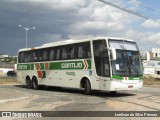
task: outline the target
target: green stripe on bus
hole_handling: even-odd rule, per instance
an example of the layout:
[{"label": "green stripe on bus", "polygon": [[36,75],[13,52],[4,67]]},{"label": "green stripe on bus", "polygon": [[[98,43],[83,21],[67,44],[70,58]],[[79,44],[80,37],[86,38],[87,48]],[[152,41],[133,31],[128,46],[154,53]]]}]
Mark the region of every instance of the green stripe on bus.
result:
[{"label": "green stripe on bus", "polygon": [[122,77],[118,75],[112,75],[112,78],[116,79],[123,80],[123,77]]},{"label": "green stripe on bus", "polygon": [[66,69],[64,70],[75,69],[79,69],[77,70],[82,69],[88,70],[86,69],[91,69],[91,60],[87,60],[83,61],[84,60],[80,61],[75,61],[61,62],[54,62],[50,63],[50,69],[53,70],[59,70]]},{"label": "green stripe on bus", "polygon": [[40,70],[44,70],[45,68],[44,63],[40,63]]},{"label": "green stripe on bus", "polygon": [[[75,69],[79,70],[83,69],[84,70],[91,69],[91,60],[87,60],[83,59],[85,60],[74,61],[54,62],[49,63],[49,69],[52,70],[66,70]],[[33,70],[35,69],[34,66],[35,63],[30,63],[32,64],[17,64],[17,70]],[[40,70],[45,70],[45,66],[44,63],[39,63],[40,65]]]},{"label": "green stripe on bus", "polygon": [[113,74],[112,78],[120,80],[125,80],[123,79],[128,78],[128,80],[142,80],[143,78],[143,76],[139,75],[141,76],[130,77],[126,76],[114,75]]},{"label": "green stripe on bus", "polygon": [[34,64],[30,64],[30,69],[33,70],[34,70]]},{"label": "green stripe on bus", "polygon": [[30,64],[18,64],[17,66],[17,70],[30,70],[31,69]]}]

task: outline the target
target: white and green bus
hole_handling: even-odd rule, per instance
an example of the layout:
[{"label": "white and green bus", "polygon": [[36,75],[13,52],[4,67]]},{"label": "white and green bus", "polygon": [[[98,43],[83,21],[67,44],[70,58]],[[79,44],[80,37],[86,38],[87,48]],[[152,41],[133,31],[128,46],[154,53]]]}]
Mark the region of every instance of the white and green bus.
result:
[{"label": "white and green bus", "polygon": [[110,37],[98,37],[94,38],[78,40],[69,40],[45,44],[41,46],[33,48],[28,48],[20,49],[18,55],[18,62],[17,66],[18,74],[18,81],[25,85],[29,88],[38,89],[40,85],[49,86],[53,86],[73,88],[81,88],[85,90],[85,94],[90,94],[92,90],[96,90],[109,91],[113,93],[120,90],[140,90],[143,84],[143,80],[141,60],[139,50],[136,43],[132,40]]}]

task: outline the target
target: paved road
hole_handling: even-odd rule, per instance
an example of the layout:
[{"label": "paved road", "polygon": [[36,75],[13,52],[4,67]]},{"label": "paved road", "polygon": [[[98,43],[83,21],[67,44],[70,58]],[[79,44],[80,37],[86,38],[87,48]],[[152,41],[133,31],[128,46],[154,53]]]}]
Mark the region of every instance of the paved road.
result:
[{"label": "paved road", "polygon": [[[110,95],[109,93],[105,92],[93,92],[92,95],[84,95],[82,90],[70,89],[66,89],[56,88],[54,87],[37,90],[28,89],[24,86],[20,85],[0,85],[0,96],[1,94],[0,101],[0,111],[160,111],[160,88],[156,88],[144,87],[143,90],[139,91],[124,91],[119,92],[115,95]],[[144,118],[147,119],[158,119],[154,117],[155,118]],[[105,119],[103,118],[97,118],[100,119]],[[84,118],[82,119],[88,119],[86,118],[82,117]],[[52,118],[48,118],[46,119],[50,119]],[[81,119],[83,118],[79,118],[77,119]],[[115,118],[111,118],[109,119],[113,119]],[[141,119],[143,118],[138,118]]]}]

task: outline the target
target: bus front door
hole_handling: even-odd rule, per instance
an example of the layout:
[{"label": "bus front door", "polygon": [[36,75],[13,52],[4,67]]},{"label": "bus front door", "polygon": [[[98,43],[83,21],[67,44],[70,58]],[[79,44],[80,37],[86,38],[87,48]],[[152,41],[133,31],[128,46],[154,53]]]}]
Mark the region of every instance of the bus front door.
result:
[{"label": "bus front door", "polygon": [[110,69],[109,62],[108,51],[104,51],[106,52],[102,52],[100,56],[100,62],[99,60],[100,64],[100,89],[103,90],[108,90],[109,88],[109,84],[106,83],[109,83],[110,79]]}]

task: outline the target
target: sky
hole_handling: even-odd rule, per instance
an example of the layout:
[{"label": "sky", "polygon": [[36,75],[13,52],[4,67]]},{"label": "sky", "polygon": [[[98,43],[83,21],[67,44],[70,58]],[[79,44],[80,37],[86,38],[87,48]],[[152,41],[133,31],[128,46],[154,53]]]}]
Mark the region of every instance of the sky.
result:
[{"label": "sky", "polygon": [[155,22],[149,19],[145,19],[131,14],[118,9],[111,6],[103,3],[98,0],[0,0],[0,54],[17,55],[19,48],[25,48],[26,44],[25,33],[26,32],[23,28],[18,26],[19,25],[30,28],[35,27],[37,28],[28,30],[28,48],[39,46],[43,44],[62,40],[67,39],[80,39],[100,36],[113,37],[117,37],[135,40],[137,43],[140,49],[151,51],[153,47],[154,48],[160,48],[160,20],[160,4],[160,0],[105,0],[121,7],[132,10],[156,19],[157,21]]}]

